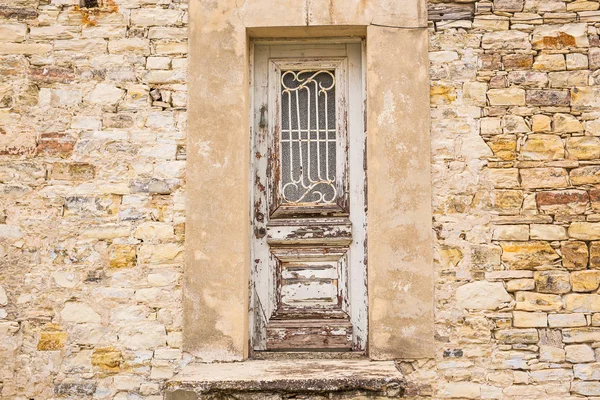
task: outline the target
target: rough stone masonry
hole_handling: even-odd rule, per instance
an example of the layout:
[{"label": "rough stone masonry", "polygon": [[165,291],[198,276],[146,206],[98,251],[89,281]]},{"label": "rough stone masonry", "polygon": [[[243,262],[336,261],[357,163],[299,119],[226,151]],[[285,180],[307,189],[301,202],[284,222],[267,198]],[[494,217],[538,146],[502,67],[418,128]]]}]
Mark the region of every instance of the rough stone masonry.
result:
[{"label": "rough stone masonry", "polygon": [[[186,0],[100,0],[99,7],[83,8],[75,0],[0,0],[0,399],[162,399],[164,383],[191,359],[180,350],[185,181],[187,8]],[[596,0],[482,0],[430,4],[431,116],[436,282],[436,359],[397,361],[409,381],[408,399],[565,399],[600,398],[600,6]]]}]

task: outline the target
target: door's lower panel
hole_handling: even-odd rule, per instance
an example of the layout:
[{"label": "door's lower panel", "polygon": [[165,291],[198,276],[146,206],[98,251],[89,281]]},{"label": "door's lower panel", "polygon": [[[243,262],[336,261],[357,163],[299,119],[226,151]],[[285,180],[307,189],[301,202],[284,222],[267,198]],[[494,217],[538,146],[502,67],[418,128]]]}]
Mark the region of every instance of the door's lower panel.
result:
[{"label": "door's lower panel", "polygon": [[342,319],[288,319],[284,320],[271,320],[267,326],[267,350],[298,350],[302,349],[309,350],[352,350],[352,325],[348,320]]}]

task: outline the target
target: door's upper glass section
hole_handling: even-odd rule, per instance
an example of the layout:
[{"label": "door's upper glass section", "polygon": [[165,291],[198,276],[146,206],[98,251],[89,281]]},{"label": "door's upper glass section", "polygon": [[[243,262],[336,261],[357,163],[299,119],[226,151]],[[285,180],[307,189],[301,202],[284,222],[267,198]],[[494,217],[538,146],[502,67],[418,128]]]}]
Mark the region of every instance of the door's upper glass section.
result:
[{"label": "door's upper glass section", "polygon": [[335,70],[316,69],[312,70],[281,70],[281,128],[280,145],[281,163],[280,190],[284,204],[333,204],[340,195],[336,181],[336,157],[337,139],[336,106],[336,87]]}]

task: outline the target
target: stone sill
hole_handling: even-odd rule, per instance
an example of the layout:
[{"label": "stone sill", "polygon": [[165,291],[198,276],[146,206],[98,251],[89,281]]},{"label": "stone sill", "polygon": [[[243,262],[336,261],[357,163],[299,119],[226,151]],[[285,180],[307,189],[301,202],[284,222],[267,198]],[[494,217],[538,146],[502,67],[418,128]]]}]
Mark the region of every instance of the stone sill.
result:
[{"label": "stone sill", "polygon": [[256,394],[323,394],[332,393],[339,394],[358,393],[393,398],[402,397],[407,383],[401,373],[397,370],[393,361],[372,361],[365,359],[311,360],[301,359],[299,360],[256,360],[234,363],[200,364],[189,364],[177,375],[167,382],[165,389],[167,400],[192,400],[202,398],[206,395],[219,393]]}]

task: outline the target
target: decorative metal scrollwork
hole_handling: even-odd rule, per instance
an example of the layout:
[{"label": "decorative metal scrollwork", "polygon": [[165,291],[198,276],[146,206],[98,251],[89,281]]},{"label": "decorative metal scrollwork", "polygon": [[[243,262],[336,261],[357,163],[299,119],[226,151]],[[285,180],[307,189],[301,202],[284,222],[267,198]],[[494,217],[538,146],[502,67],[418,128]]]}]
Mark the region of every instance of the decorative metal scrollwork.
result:
[{"label": "decorative metal scrollwork", "polygon": [[280,183],[280,192],[285,203],[322,204],[333,204],[338,196],[336,185],[336,159],[337,133],[335,105],[335,78],[334,71],[324,70],[287,70],[281,74],[281,106],[282,124],[280,144],[282,159],[282,171]]}]

